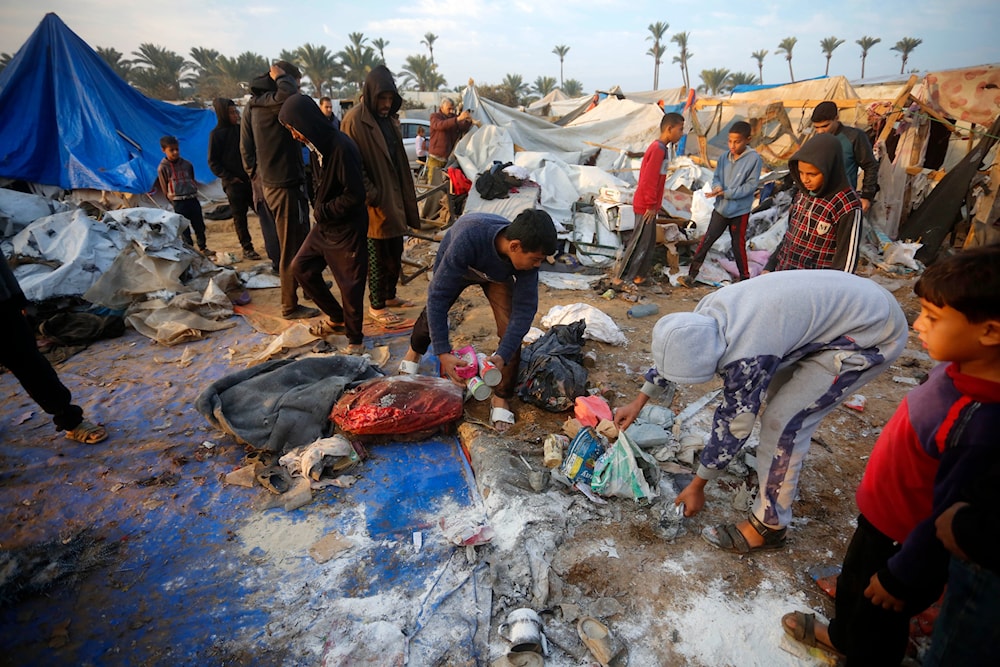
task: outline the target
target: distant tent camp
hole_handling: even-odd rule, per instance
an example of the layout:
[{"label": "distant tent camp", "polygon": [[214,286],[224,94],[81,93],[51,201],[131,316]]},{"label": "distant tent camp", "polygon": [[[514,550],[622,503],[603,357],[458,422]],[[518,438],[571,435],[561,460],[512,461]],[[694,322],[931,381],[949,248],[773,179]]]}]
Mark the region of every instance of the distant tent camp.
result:
[{"label": "distant tent camp", "polygon": [[0,176],[69,189],[92,189],[132,193],[148,193],[156,179],[156,169],[163,156],[158,142],[162,135],[178,136],[182,155],[194,164],[197,180],[207,184],[215,179],[207,164],[208,134],[217,122],[213,111],[184,108],[147,98],[120,78],[88,44],[72,31],[53,13],[49,13],[0,75]]}]

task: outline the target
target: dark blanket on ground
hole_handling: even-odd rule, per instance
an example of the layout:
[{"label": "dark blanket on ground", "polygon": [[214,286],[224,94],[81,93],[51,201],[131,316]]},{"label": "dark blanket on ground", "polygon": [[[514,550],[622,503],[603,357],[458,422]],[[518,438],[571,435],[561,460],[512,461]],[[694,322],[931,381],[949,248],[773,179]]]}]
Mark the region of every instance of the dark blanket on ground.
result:
[{"label": "dark blanket on ground", "polygon": [[281,453],[329,435],[332,425],[328,418],[332,407],[350,383],[381,376],[365,358],[339,355],[324,357],[271,361],[219,379],[202,392],[196,401],[196,408],[212,425],[233,436],[240,442],[265,450]]}]

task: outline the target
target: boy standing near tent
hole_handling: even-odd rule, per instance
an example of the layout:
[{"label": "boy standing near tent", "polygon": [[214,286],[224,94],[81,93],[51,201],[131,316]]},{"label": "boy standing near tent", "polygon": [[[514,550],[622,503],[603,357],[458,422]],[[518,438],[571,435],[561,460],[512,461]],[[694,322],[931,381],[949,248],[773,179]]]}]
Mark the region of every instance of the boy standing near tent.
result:
[{"label": "boy standing near tent", "polygon": [[645,151],[641,165],[636,190],[633,197],[633,207],[635,218],[634,227],[621,257],[612,269],[612,282],[617,285],[625,280],[632,280],[637,284],[644,282],[648,274],[656,241],[655,218],[661,207],[668,165],[674,156],[676,145],[683,134],[684,119],[680,114],[672,112],[664,115],[659,124],[659,136]]},{"label": "boy standing near tent", "polygon": [[839,109],[834,101],[825,101],[818,104],[811,114],[811,121],[815,132],[829,134],[836,137],[841,143],[845,169],[850,186],[857,190],[859,167],[864,170],[864,179],[859,193],[863,212],[868,211],[879,189],[878,180],[879,167],[867,134],[857,128],[845,125],[839,121]]},{"label": "boy standing near tent", "polygon": [[244,258],[251,260],[261,260],[260,255],[255,251],[249,230],[247,214],[252,202],[253,194],[249,177],[243,168],[240,152],[240,115],[233,100],[221,97],[215,99],[213,105],[217,118],[217,126],[210,132],[209,143],[208,162],[212,171],[221,181],[229,202],[236,234],[243,251]]},{"label": "boy standing near tent", "polygon": [[[193,228],[199,252],[207,257],[213,253],[207,248],[206,230],[201,207],[197,197],[197,187],[192,164],[180,156],[179,143],[176,137],[168,135],[162,137],[160,141],[161,148],[165,156],[158,168],[158,182],[162,192],[171,203],[174,211],[187,219]],[[185,229],[182,236],[186,242],[193,246],[190,230]]]},{"label": "boy standing near tent", "polygon": [[[899,665],[905,655],[911,617],[932,604],[940,594],[948,575],[949,552],[935,535],[935,521],[961,497],[967,486],[1000,460],[1000,443],[996,434],[1000,424],[1000,269],[1000,245],[969,250],[937,262],[926,270],[914,287],[922,308],[913,326],[930,357],[940,362],[922,385],[910,391],[882,431],[872,451],[855,499],[861,512],[837,582],[835,616],[828,627],[816,622],[812,614],[793,612],[782,617],[784,631],[800,642],[845,654],[848,664]],[[977,618],[993,630],[997,619]],[[948,664],[974,664],[963,660]],[[990,652],[995,665],[995,645]]]},{"label": "boy standing near tent", "polygon": [[817,134],[810,138],[789,160],[789,170],[798,190],[793,200],[789,215],[788,226],[782,241],[772,254],[766,266],[766,270],[813,269],[829,268],[853,273],[858,265],[862,232],[862,207],[860,198],[848,181],[843,165],[843,156],[840,140],[829,134]]},{"label": "boy standing near tent", "polygon": [[709,250],[728,227],[732,248],[740,280],[746,280],[750,278],[746,249],[746,230],[763,163],[760,157],[749,145],[751,128],[748,122],[740,121],[733,124],[728,134],[729,151],[719,159],[713,178],[713,190],[705,197],[716,198],[715,206],[705,235],[702,239],[691,262],[687,276],[679,276],[677,280],[681,286],[692,287]]}]

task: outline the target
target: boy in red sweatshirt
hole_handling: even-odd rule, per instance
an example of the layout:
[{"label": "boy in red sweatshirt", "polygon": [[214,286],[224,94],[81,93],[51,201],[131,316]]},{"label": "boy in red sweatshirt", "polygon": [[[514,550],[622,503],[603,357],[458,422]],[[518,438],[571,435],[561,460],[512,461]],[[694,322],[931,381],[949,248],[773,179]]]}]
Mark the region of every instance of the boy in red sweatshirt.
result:
[{"label": "boy in red sweatshirt", "polygon": [[948,575],[949,553],[935,535],[935,519],[960,498],[962,489],[1000,459],[1000,443],[995,436],[1000,425],[1000,271],[1000,245],[967,251],[939,261],[927,269],[914,287],[922,310],[913,327],[931,358],[942,361],[923,384],[910,392],[887,424],[874,447],[856,496],[860,512],[857,528],[847,550],[837,585],[835,616],[828,627],[814,621],[813,614],[791,613],[781,619],[785,632],[799,641],[846,655],[848,665],[899,665],[905,654],[910,618],[938,599]]}]

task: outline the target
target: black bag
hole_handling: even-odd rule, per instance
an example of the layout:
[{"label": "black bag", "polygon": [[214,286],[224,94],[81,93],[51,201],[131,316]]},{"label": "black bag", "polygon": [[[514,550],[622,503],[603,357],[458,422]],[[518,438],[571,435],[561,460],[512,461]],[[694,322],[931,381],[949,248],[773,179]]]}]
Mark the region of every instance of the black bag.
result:
[{"label": "black bag", "polygon": [[494,161],[493,165],[488,171],[484,172],[477,177],[475,185],[477,191],[483,199],[488,200],[500,198],[506,198],[509,192],[511,185],[510,177],[502,171],[507,167],[512,166],[512,162],[502,163],[498,161]]},{"label": "black bag", "polygon": [[521,400],[552,412],[561,412],[572,408],[577,397],[587,394],[588,371],[582,364],[582,348],[586,322],[582,319],[569,325],[555,325],[538,340],[523,349],[518,376],[517,392]]}]

